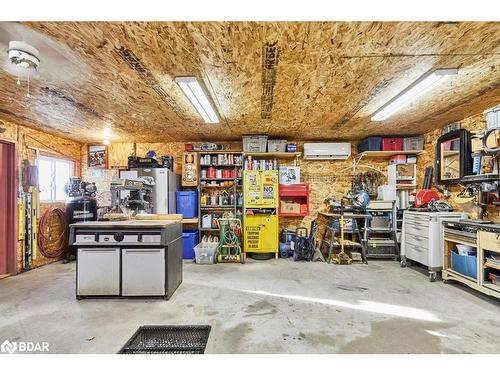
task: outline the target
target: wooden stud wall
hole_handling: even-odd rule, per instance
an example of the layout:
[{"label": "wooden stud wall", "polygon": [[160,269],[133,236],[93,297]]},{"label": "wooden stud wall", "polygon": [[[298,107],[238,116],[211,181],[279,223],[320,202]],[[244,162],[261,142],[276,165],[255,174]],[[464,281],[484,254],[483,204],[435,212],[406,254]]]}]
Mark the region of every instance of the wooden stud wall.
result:
[{"label": "wooden stud wall", "polygon": [[[74,160],[77,174],[80,173],[80,169],[81,149],[83,144],[19,125],[15,123],[4,120],[0,120],[0,127],[6,130],[0,133],[2,139],[15,142],[18,149],[18,161],[19,181],[22,182],[22,160],[27,159],[34,162],[37,153],[31,148],[38,148],[44,154],[66,158]],[[33,260],[32,267],[37,267],[59,260],[44,258],[39,252],[36,260]],[[22,270],[23,241],[19,241],[17,254],[18,262],[18,273]],[[40,208],[40,214],[50,207],[56,207],[64,209],[64,203],[41,203]],[[56,225],[53,227],[55,236],[63,229]],[[22,190],[21,184],[18,189]]]}]

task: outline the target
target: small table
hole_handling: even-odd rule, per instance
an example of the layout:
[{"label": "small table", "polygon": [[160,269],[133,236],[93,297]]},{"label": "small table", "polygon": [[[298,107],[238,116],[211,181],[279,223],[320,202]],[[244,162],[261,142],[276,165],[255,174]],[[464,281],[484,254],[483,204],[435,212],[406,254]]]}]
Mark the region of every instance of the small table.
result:
[{"label": "small table", "polygon": [[[328,257],[330,257],[331,248],[333,248],[333,241],[334,233],[333,229],[334,223],[337,220],[342,216],[346,219],[363,220],[363,227],[362,236],[358,229],[357,233],[360,238],[363,262],[367,264],[366,253],[366,230],[368,222],[370,215],[366,214],[358,213],[347,212],[342,215],[338,213],[322,212],[318,212],[318,214],[324,216],[329,222],[326,229],[323,235],[322,242],[320,248],[325,241],[325,237],[328,229],[331,228],[332,232],[332,238],[330,246]],[[356,226],[359,228],[359,225]],[[353,233],[352,231],[349,233]]]}]

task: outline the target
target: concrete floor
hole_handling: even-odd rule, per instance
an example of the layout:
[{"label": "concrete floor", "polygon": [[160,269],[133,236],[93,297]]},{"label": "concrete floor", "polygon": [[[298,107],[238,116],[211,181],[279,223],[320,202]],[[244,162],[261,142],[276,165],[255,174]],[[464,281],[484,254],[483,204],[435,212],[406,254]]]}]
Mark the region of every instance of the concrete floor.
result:
[{"label": "concrete floor", "polygon": [[373,261],[368,265],[335,266],[322,263],[295,262],[288,260],[250,261],[244,265],[232,264],[204,265],[184,264],[184,281],[170,301],[159,299],[88,299],[77,301],[74,294],[75,264],[53,264],[13,277],[0,280],[0,341],[49,341],[51,353],[116,353],[141,324],[208,324],[212,326],[206,353],[500,353],[500,302],[454,283],[429,282],[423,269],[409,268],[403,269],[394,261]]}]

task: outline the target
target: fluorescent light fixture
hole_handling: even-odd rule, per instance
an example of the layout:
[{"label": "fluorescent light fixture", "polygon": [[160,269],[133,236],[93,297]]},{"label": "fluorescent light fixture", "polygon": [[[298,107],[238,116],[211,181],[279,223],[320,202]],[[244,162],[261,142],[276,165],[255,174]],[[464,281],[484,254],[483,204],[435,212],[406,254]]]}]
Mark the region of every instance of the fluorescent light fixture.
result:
[{"label": "fluorescent light fixture", "polygon": [[175,80],[183,92],[187,97],[191,103],[207,124],[208,123],[219,123],[219,118],[216,111],[204,90],[196,78],[197,77],[176,77]]},{"label": "fluorescent light fixture", "polygon": [[371,118],[372,121],[381,121],[386,119],[415,100],[442,83],[452,75],[456,75],[458,73],[458,69],[439,69],[421,77],[379,109]]}]

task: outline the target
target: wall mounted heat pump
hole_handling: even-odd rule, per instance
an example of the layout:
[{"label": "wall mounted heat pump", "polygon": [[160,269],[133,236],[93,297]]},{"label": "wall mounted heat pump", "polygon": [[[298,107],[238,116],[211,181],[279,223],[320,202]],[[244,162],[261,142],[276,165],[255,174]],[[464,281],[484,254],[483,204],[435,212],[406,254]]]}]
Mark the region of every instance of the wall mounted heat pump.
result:
[{"label": "wall mounted heat pump", "polygon": [[304,143],[304,159],[313,160],[344,160],[348,158],[351,154],[351,143]]}]

